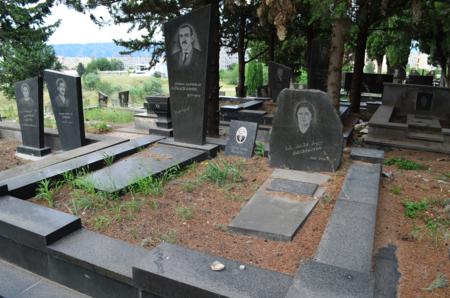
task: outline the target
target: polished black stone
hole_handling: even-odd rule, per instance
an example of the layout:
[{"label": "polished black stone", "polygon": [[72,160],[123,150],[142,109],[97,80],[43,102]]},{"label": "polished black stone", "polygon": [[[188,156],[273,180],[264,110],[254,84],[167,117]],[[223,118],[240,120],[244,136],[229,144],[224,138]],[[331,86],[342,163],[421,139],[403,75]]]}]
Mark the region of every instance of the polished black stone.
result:
[{"label": "polished black stone", "polygon": [[[361,84],[362,84],[361,92],[372,93],[382,94],[384,89],[384,83],[393,83],[393,74],[378,74],[362,73],[362,80]],[[353,73],[345,73],[344,80],[344,89],[348,92],[350,92],[352,83]]]},{"label": "polished black stone", "polygon": [[273,179],[270,185],[267,190],[279,192],[286,192],[295,194],[299,195],[303,195],[312,196],[318,188],[317,184],[310,183],[284,179]]},{"label": "polished black stone", "polygon": [[229,155],[242,157],[247,158],[251,158],[253,154],[258,126],[258,124],[253,122],[238,121],[232,120],[230,124],[228,141],[225,150],[225,155]]},{"label": "polished black stone", "polygon": [[0,196],[1,196],[7,193],[8,191],[7,185],[0,185]]},{"label": "polished black stone", "polygon": [[70,150],[85,145],[86,141],[85,139],[84,122],[82,97],[81,80],[79,76],[71,76],[63,73],[50,70],[44,70],[44,76],[49,92],[53,110],[55,116],[62,149],[65,150]]},{"label": "polished black stone", "polygon": [[292,71],[290,67],[270,61],[269,64],[269,85],[271,93],[271,97],[275,103],[280,92],[285,88],[289,88]]},{"label": "polished black stone", "polygon": [[44,146],[44,132],[43,109],[43,81],[41,77],[36,77],[15,83],[15,92],[22,138],[22,145],[17,148],[19,153],[28,154],[38,156],[43,156],[51,152],[50,148]]},{"label": "polished black stone", "polygon": [[107,107],[108,103],[108,95],[104,93],[99,91],[98,94],[98,103],[100,108],[104,108]]},{"label": "polished black stone", "polygon": [[422,85],[434,86],[433,85],[433,81],[434,77],[432,76],[411,75],[410,75],[409,76],[407,80],[407,84]]},{"label": "polished black stone", "polygon": [[[285,297],[292,280],[290,276],[267,270],[260,269],[249,265],[245,265],[245,270],[238,269],[241,263],[187,249],[180,246],[163,243],[151,251],[148,256],[141,261],[139,265],[133,267],[133,278],[137,286],[150,293],[165,297],[177,298],[194,297],[198,298],[213,297],[225,297],[236,298],[240,297],[261,298]],[[218,272],[212,271],[210,267],[214,261],[218,261],[225,265],[225,270]]]},{"label": "polished black stone", "polygon": [[206,6],[183,16],[175,18],[164,24],[163,31],[164,31],[168,71],[170,96],[174,134],[175,141],[204,145],[206,133],[207,109],[207,93],[210,83],[210,76],[207,75],[207,68],[210,63],[211,56],[209,51],[213,51],[210,43],[213,23],[211,16],[211,6]]},{"label": "polished black stone", "polygon": [[119,103],[120,107],[128,107],[129,101],[129,91],[122,91],[118,93],[119,99]]},{"label": "polished black stone", "polygon": [[326,93],[316,90],[298,90],[284,89],[279,97],[278,108],[273,123],[270,139],[270,164],[275,167],[311,171],[336,171],[341,163],[344,143],[343,140],[342,125],[338,115],[331,103],[331,99]]},{"label": "polished black stone", "polygon": [[56,241],[75,230],[81,228],[81,222],[80,218],[52,209],[48,208],[13,197],[9,196],[0,197],[0,236],[8,238],[18,243],[42,250],[45,250],[47,245]]},{"label": "polished black stone", "polygon": [[317,39],[312,41],[311,50],[309,60],[309,65],[308,88],[311,89],[318,89],[326,92],[327,90],[328,69],[329,63],[329,57],[330,41]]}]

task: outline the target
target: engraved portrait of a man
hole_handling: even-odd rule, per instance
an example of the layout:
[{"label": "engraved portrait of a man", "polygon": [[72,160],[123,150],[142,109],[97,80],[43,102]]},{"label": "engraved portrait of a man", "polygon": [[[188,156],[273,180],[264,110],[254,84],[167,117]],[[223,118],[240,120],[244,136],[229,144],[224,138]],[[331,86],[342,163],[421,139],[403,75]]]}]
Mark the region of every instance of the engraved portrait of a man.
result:
[{"label": "engraved portrait of a man", "polygon": [[298,126],[299,129],[302,134],[305,134],[309,129],[313,120],[314,116],[314,110],[311,104],[310,104],[306,102],[301,102],[298,106],[296,110],[296,115]]},{"label": "engraved portrait of a man", "polygon": [[184,70],[193,67],[198,66],[201,60],[201,52],[196,32],[194,28],[191,24],[185,23],[178,27],[177,32],[175,37],[174,48],[172,56],[174,63],[175,68],[180,70]]},{"label": "engraved portrait of a man", "polygon": [[56,81],[57,96],[56,97],[56,104],[60,107],[68,107],[70,103],[68,98],[66,98],[66,94],[65,96],[67,86],[65,80],[61,78],[58,78]]},{"label": "engraved portrait of a man", "polygon": [[22,94],[21,103],[23,105],[28,107],[33,105],[34,104],[34,100],[30,97],[31,89],[28,83],[25,82],[21,84],[20,89]]}]

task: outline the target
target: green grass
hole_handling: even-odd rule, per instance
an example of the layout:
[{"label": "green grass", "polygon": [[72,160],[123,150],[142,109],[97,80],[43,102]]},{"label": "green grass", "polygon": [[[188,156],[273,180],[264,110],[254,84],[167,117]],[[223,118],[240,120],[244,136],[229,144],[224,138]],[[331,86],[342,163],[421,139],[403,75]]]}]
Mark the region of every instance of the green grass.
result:
[{"label": "green grass", "polygon": [[264,157],[265,151],[265,144],[263,142],[257,141],[255,143],[255,150],[254,150],[256,155],[262,157]]},{"label": "green grass", "polygon": [[160,238],[165,242],[173,244],[177,241],[178,234],[177,236],[177,230],[173,229],[172,229],[167,232],[168,233],[162,234]]},{"label": "green grass", "polygon": [[391,194],[392,193],[395,195],[400,195],[402,193],[402,189],[401,186],[393,186],[391,190]]},{"label": "green grass", "polygon": [[54,207],[54,203],[55,199],[56,198],[55,193],[60,189],[61,185],[60,183],[51,183],[51,181],[47,179],[40,181],[36,190],[37,194],[36,196],[37,198],[45,200],[50,208]]},{"label": "green grass", "polygon": [[423,170],[427,168],[423,165],[414,161],[402,158],[395,157],[389,159],[384,162],[385,165],[397,165],[397,167],[403,170]]},{"label": "green grass", "polygon": [[429,204],[428,200],[425,199],[418,202],[412,201],[405,201],[404,200],[403,205],[405,209],[405,216],[406,216],[412,219],[417,217],[417,216],[425,211],[429,208]]},{"label": "green grass", "polygon": [[103,230],[110,224],[111,220],[108,216],[100,215],[94,219],[94,228],[99,231],[101,231]]},{"label": "green grass", "polygon": [[120,124],[132,122],[134,119],[134,113],[132,112],[116,109],[102,109],[97,108],[93,109],[85,110],[85,121],[100,121],[108,123],[115,123]]},{"label": "green grass", "polygon": [[231,163],[224,160],[220,160],[214,161],[209,161],[207,166],[202,175],[202,177],[210,181],[215,183],[219,186],[223,186],[228,183],[242,182],[241,169],[242,164],[236,163]]},{"label": "green grass", "polygon": [[178,217],[184,220],[188,220],[192,219],[194,215],[194,211],[190,208],[182,206],[179,206],[175,208],[175,212]]}]

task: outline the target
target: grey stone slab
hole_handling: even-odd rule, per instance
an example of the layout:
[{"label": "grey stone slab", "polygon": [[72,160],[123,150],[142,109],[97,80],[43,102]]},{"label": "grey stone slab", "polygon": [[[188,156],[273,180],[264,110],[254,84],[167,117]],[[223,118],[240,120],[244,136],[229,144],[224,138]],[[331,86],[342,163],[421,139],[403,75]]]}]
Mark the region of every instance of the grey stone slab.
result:
[{"label": "grey stone slab", "polygon": [[389,245],[380,249],[375,257],[375,287],[374,296],[375,298],[392,297],[397,297],[397,288],[399,281],[401,275],[398,270],[398,261],[396,255],[396,247],[392,245]]},{"label": "grey stone slab", "polygon": [[364,138],[364,142],[367,144],[386,147],[391,149],[392,147],[413,150],[418,150],[422,151],[442,153],[449,154],[450,152],[450,147],[447,143],[429,142],[421,140],[420,141],[412,139],[395,139],[397,140],[392,139],[384,138],[376,136],[371,136],[370,134]]},{"label": "grey stone slab", "polygon": [[0,198],[0,236],[8,238],[18,243],[42,250],[46,250],[46,246],[82,227],[80,218],[52,209],[9,196],[4,196]]},{"label": "grey stone slab", "polygon": [[230,123],[229,133],[228,140],[225,150],[225,155],[230,155],[248,158],[252,158],[255,145],[256,136],[258,129],[258,124],[253,122],[240,121],[232,120]]},{"label": "grey stone slab", "polygon": [[361,203],[338,199],[334,208],[333,213],[320,242],[319,247],[316,253],[315,260],[327,264],[343,268],[360,272],[371,272],[373,242],[376,219],[376,206],[364,203]]},{"label": "grey stone slab", "polygon": [[3,261],[0,261],[0,297],[4,297],[11,298],[9,297],[20,298],[30,297],[37,298],[87,298],[88,296],[62,286],[55,283],[42,277]]},{"label": "grey stone slab", "polygon": [[146,150],[145,155],[136,156],[132,156],[119,161],[106,168],[96,171],[86,176],[86,180],[91,182],[97,190],[113,193],[123,190],[130,185],[142,179],[152,176],[156,176],[161,174],[172,167],[177,166],[183,167],[195,161],[198,162],[205,160],[207,157],[207,152],[185,148],[158,144]]},{"label": "grey stone slab", "polygon": [[342,123],[334,107],[332,106],[330,97],[324,92],[317,90],[302,90],[284,89],[280,94],[278,98],[278,108],[276,112],[270,136],[270,165],[274,167],[308,171],[336,171],[341,164],[344,144]]},{"label": "grey stone slab", "polygon": [[339,197],[339,199],[362,203],[370,204],[376,207],[378,203],[379,189],[381,170],[381,165],[379,164],[355,163],[350,166],[343,184]]},{"label": "grey stone slab", "polygon": [[321,185],[325,184],[330,178],[330,176],[324,174],[309,172],[300,171],[283,169],[275,169],[272,174],[271,177],[275,179],[284,179],[293,180],[301,182],[316,184]]},{"label": "grey stone slab", "polygon": [[384,159],[384,151],[382,150],[373,149],[358,147],[352,147],[351,150],[350,157],[351,159],[356,160],[373,163],[377,163],[382,164]]},{"label": "grey stone slab", "polygon": [[[293,279],[286,275],[246,265],[246,270],[238,270],[241,263],[231,260],[198,252],[175,245],[163,243],[156,248],[133,269],[133,277],[137,285],[146,291],[164,297],[179,298],[192,297],[200,298],[209,297],[246,297],[265,298],[284,297]],[[216,273],[210,269],[210,265],[216,260],[225,265],[225,270]]]},{"label": "grey stone slab", "polygon": [[370,272],[364,273],[346,269],[313,261],[307,261],[301,265],[292,285],[285,298],[364,298],[373,297],[374,279]]},{"label": "grey stone slab", "polygon": [[169,145],[174,146],[204,151],[208,153],[208,158],[212,158],[216,157],[220,147],[219,145],[212,143],[206,143],[202,145],[198,145],[189,143],[175,141],[174,138],[165,138],[158,142],[161,144]]},{"label": "grey stone slab", "polygon": [[273,179],[270,184],[267,190],[281,192],[286,192],[301,195],[305,195],[312,196],[315,192],[317,190],[318,186],[319,185],[305,182],[300,182],[292,180],[282,179]]},{"label": "grey stone slab", "polygon": [[229,225],[230,230],[236,232],[248,235],[252,235],[268,239],[275,240],[288,241],[292,240],[301,225],[318,202],[318,200],[313,198],[309,201],[304,202],[291,200],[278,196],[273,196],[263,193],[269,183],[265,182],[261,187],[242,209]]}]

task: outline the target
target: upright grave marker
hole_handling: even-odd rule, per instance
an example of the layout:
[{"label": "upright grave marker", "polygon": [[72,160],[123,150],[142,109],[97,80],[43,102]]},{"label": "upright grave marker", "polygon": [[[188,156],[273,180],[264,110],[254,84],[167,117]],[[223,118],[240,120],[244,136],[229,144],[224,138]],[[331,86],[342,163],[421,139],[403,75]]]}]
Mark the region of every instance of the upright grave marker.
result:
[{"label": "upright grave marker", "polygon": [[246,158],[251,158],[253,154],[258,126],[258,124],[253,122],[239,121],[232,120],[230,124],[228,141],[225,150],[225,155],[231,155],[238,156]]},{"label": "upright grave marker", "polygon": [[308,89],[318,89],[327,92],[327,82],[328,74],[329,58],[330,40],[313,40],[311,50],[309,65],[310,71],[310,75],[308,79]]},{"label": "upright grave marker", "polygon": [[99,108],[106,108],[108,104],[108,95],[104,93],[99,91],[98,94],[98,104]]},{"label": "upright grave marker", "polygon": [[119,97],[119,103],[120,107],[128,107],[129,99],[129,91],[122,91],[118,93]]},{"label": "upright grave marker", "polygon": [[79,76],[73,76],[51,70],[45,70],[44,75],[49,92],[53,110],[61,143],[61,148],[64,150],[71,150],[83,146],[85,142],[84,120],[83,111],[82,100],[81,81]]},{"label": "upright grave marker", "polygon": [[170,100],[171,107],[174,137],[175,141],[202,145],[205,143],[206,131],[207,109],[207,92],[210,80],[207,74],[207,67],[210,63],[210,47],[212,21],[211,20],[211,6],[207,6],[183,16],[174,19],[164,24],[164,31],[169,80]]},{"label": "upright grave marker", "polygon": [[271,97],[275,103],[278,96],[281,91],[286,88],[289,88],[292,72],[291,68],[287,67],[287,66],[270,61],[269,64],[269,82]]},{"label": "upright grave marker", "polygon": [[50,153],[51,151],[50,147],[45,147],[44,142],[43,108],[43,80],[39,76],[15,83],[15,91],[22,138],[22,145],[17,147],[17,152],[19,153],[37,156],[43,156]]},{"label": "upright grave marker", "polygon": [[270,164],[275,167],[286,168],[297,170],[316,171],[336,171],[341,162],[344,143],[340,118],[332,105],[331,100],[327,94],[318,90],[283,90],[279,96],[278,107],[274,120],[270,138]]}]

